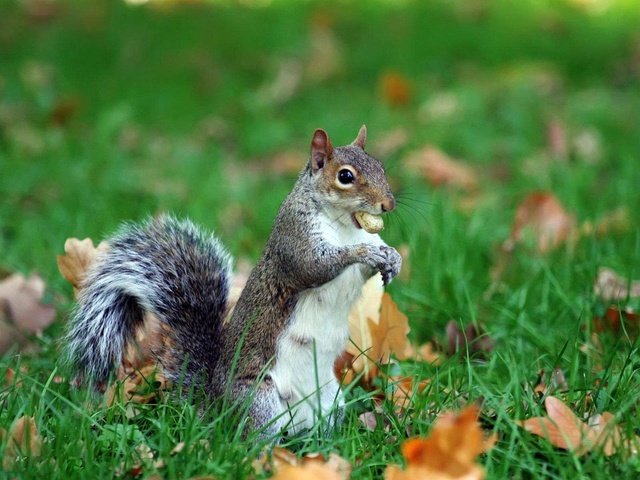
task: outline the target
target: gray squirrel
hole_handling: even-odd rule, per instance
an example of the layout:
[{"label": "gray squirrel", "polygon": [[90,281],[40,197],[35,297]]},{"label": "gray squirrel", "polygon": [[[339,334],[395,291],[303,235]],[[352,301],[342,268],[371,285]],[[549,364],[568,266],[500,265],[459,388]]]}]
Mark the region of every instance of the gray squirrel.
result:
[{"label": "gray squirrel", "polygon": [[126,225],[108,242],[109,249],[88,272],[67,335],[67,353],[82,378],[103,383],[121,362],[126,348],[132,343],[146,313],[154,314],[168,339],[162,358],[163,371],[170,379],[201,388],[213,399],[226,395],[247,399],[252,427],[273,438],[284,432],[296,433],[313,426],[324,417],[330,429],[340,422],[344,401],[332,367],[348,343],[348,315],[365,282],[378,271],[387,285],[402,267],[399,252],[385,244],[378,234],[364,231],[353,214],[362,211],[376,216],[395,209],[395,202],[381,162],[365,153],[366,129],[364,124],[352,144],[334,148],[325,130],[317,129],[313,134],[310,159],[281,206],[263,254],[251,274],[230,318],[224,322],[230,285],[231,257],[218,240],[187,221],[164,215],[140,225]]}]

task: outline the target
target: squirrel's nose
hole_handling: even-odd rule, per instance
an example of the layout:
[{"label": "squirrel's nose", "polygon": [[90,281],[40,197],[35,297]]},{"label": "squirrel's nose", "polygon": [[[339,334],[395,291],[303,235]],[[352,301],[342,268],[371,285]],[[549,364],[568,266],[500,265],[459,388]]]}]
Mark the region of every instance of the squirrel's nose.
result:
[{"label": "squirrel's nose", "polygon": [[387,212],[391,211],[395,208],[396,204],[395,198],[391,195],[390,196],[384,199],[381,203],[381,209],[383,212]]}]

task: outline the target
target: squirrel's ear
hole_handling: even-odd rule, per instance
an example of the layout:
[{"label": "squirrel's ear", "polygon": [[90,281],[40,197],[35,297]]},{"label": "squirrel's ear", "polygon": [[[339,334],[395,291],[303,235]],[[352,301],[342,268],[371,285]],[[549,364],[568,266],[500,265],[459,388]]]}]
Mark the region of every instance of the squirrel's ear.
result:
[{"label": "squirrel's ear", "polygon": [[316,129],[313,136],[311,144],[311,165],[314,172],[322,168],[329,159],[333,151],[333,147],[327,133],[322,129]]},{"label": "squirrel's ear", "polygon": [[356,138],[352,143],[351,145],[356,146],[363,150],[364,150],[366,141],[367,131],[366,125],[363,124],[360,129]]}]

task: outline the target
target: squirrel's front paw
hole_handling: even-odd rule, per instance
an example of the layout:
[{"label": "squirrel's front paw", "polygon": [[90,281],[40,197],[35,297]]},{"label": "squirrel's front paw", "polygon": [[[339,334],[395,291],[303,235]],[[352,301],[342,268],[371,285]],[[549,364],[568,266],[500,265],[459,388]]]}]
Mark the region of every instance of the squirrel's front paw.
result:
[{"label": "squirrel's front paw", "polygon": [[384,245],[380,246],[369,246],[368,253],[365,264],[366,263],[381,273],[384,285],[388,285],[391,281],[400,271],[402,263],[402,259],[398,252],[394,248]]}]

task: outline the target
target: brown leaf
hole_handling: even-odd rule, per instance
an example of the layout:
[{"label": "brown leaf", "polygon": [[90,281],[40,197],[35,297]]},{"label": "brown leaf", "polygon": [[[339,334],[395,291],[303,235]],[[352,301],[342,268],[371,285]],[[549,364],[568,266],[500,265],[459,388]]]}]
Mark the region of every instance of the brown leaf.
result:
[{"label": "brown leaf", "polygon": [[399,106],[407,104],[411,99],[412,88],[408,79],[403,75],[397,72],[387,72],[381,76],[379,83],[383,99],[391,106]]},{"label": "brown leaf", "polygon": [[484,440],[484,435],[477,421],[478,411],[477,407],[471,406],[459,413],[446,412],[437,419],[430,434],[427,438],[416,438],[405,441],[402,446],[402,452],[408,466],[404,471],[395,466],[388,466],[385,472],[385,480],[449,479],[466,479],[480,480],[484,478],[484,469],[475,463],[475,458],[492,446]]},{"label": "brown leaf", "polygon": [[18,457],[23,456],[29,456],[36,457],[40,455],[42,441],[39,435],[35,421],[33,417],[26,416],[22,416],[14,422],[9,432],[9,439],[4,453],[3,466],[5,470],[10,470]]},{"label": "brown leaf", "polygon": [[14,274],[0,282],[0,307],[7,312],[9,320],[20,330],[32,333],[39,333],[52,323],[55,318],[55,307],[40,303],[45,290],[45,283],[37,274],[27,278],[20,274]]},{"label": "brown leaf", "polygon": [[404,162],[407,167],[419,171],[423,176],[427,182],[434,186],[445,186],[462,189],[468,192],[476,190],[478,184],[477,175],[471,167],[463,163],[448,156],[447,154],[436,148],[428,145],[420,150],[410,154],[405,158]]},{"label": "brown leaf", "polygon": [[139,369],[127,373],[119,373],[118,377],[120,381],[113,382],[109,387],[106,393],[106,403],[110,406],[117,402],[146,404],[157,400],[159,395],[162,392],[170,388],[169,382],[160,370],[160,365],[149,364]]},{"label": "brown leaf", "polygon": [[459,351],[471,354],[491,352],[494,347],[493,339],[486,334],[482,328],[476,327],[473,323],[469,323],[462,332],[457,321],[451,320],[446,324],[446,332],[448,343],[447,353],[453,354]]},{"label": "brown leaf", "polygon": [[624,321],[626,327],[632,327],[626,332],[635,334],[640,326],[640,315],[630,307],[627,307],[623,309],[615,305],[607,308],[603,317],[596,316],[594,319],[594,332],[600,332],[610,330],[618,333],[622,328],[623,322]]},{"label": "brown leaf", "polygon": [[372,337],[372,350],[370,356],[375,360],[383,364],[388,363],[392,354],[401,360],[409,358],[413,352],[407,336],[410,331],[407,316],[403,314],[388,293],[384,293],[382,299],[380,315],[378,322],[368,319],[369,326]]},{"label": "brown leaf", "polygon": [[566,242],[575,232],[576,226],[575,217],[567,212],[558,199],[551,192],[534,192],[526,197],[518,207],[515,216],[510,237],[503,245],[503,251],[508,252],[513,250],[517,244],[522,243],[530,235],[539,253],[544,254]]},{"label": "brown leaf", "polygon": [[82,240],[75,238],[69,238],[64,243],[65,255],[56,256],[59,270],[63,277],[71,283],[77,296],[78,291],[80,288],[88,270],[102,255],[108,251],[109,247],[107,243],[103,241],[96,248],[90,238],[86,238]]}]

